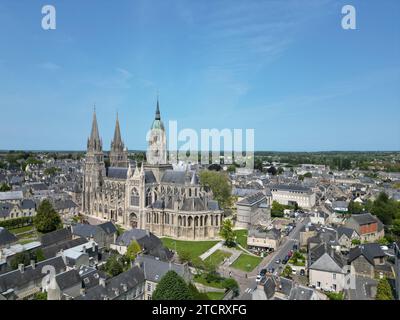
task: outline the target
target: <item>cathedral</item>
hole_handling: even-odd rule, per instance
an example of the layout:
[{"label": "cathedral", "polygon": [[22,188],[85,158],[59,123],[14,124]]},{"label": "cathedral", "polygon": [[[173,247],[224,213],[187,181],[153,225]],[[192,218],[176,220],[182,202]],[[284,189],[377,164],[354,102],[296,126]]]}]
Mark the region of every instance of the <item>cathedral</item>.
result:
[{"label": "cathedral", "polygon": [[177,169],[167,162],[167,144],[165,128],[161,119],[159,103],[157,98],[156,114],[148,135],[148,149],[146,154],[147,162],[139,166],[132,166],[128,158],[128,151],[123,142],[121,136],[118,115],[116,121],[114,136],[111,143],[110,156],[110,166],[106,168],[104,160],[104,155],[95,112],[93,114],[91,134],[87,142],[87,150],[84,167],[82,208],[85,215],[111,221],[127,228],[139,228],[148,230],[159,236],[165,236],[179,239],[194,240],[202,240],[218,238],[223,216],[223,212],[220,208],[217,201],[212,199],[212,193],[200,185],[198,174],[187,165]]}]

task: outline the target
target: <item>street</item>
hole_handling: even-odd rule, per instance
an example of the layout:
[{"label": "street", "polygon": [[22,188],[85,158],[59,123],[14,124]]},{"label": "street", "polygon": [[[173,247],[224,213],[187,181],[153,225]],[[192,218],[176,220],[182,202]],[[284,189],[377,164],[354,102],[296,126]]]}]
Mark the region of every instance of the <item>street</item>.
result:
[{"label": "street", "polygon": [[283,269],[280,270],[281,263],[279,266],[276,262],[277,259],[283,260],[288,252],[288,251],[292,249],[294,244],[299,243],[300,230],[310,221],[308,217],[303,217],[296,221],[296,226],[290,233],[283,241],[278,250],[272,254],[267,256],[260,264],[252,273],[248,275],[248,278],[240,278],[234,277],[238,282],[240,286],[241,291],[239,299],[244,295],[249,293],[255,289],[257,284],[255,280],[257,275],[261,269],[266,268],[264,269],[274,268],[275,270],[274,274],[280,274]]}]

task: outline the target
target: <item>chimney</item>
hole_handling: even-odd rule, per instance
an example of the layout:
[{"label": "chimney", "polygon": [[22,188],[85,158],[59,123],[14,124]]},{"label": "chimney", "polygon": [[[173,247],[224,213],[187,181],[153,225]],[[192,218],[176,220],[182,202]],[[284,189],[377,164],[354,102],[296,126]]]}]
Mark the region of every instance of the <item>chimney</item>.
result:
[{"label": "chimney", "polygon": [[123,283],[122,286],[124,292],[126,292],[128,289],[127,284]]},{"label": "chimney", "polygon": [[92,248],[93,254],[96,250],[96,244],[93,240],[92,244]]},{"label": "chimney", "polygon": [[31,259],[30,262],[30,264],[33,270],[34,268],[35,270],[36,264],[35,260]]},{"label": "chimney", "polygon": [[104,278],[99,278],[99,285],[103,287],[104,289],[106,285],[105,280]]},{"label": "chimney", "polygon": [[86,245],[83,245],[82,249],[82,253],[83,251],[85,254],[86,250]]},{"label": "chimney", "polygon": [[113,290],[116,296],[119,296],[120,294],[120,292],[118,288],[113,288]]},{"label": "chimney", "polygon": [[18,264],[18,270],[22,273],[24,273],[24,264]]}]

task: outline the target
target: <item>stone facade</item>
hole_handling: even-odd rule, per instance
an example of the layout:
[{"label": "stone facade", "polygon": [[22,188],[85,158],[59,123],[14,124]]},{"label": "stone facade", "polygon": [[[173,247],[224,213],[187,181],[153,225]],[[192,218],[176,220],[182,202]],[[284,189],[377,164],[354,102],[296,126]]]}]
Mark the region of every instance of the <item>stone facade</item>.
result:
[{"label": "stone facade", "polygon": [[[87,215],[114,222],[126,227],[146,229],[158,236],[165,236],[182,239],[195,240],[218,238],[220,226],[223,218],[223,212],[219,207],[217,201],[212,199],[212,193],[200,185],[198,175],[187,166],[178,170],[173,170],[172,166],[166,162],[166,138],[164,126],[161,120],[158,100],[156,116],[148,136],[149,145],[147,155],[148,163],[135,168],[128,163],[127,167],[121,166],[125,160],[121,162],[111,160],[112,165],[118,164],[120,166],[105,168],[103,157],[102,144],[99,134],[96,117],[94,112],[91,135],[88,141],[84,173],[83,194],[83,212]],[[114,149],[113,159],[125,159],[125,155],[121,154],[125,149]],[[118,125],[113,143],[123,147]]]}]

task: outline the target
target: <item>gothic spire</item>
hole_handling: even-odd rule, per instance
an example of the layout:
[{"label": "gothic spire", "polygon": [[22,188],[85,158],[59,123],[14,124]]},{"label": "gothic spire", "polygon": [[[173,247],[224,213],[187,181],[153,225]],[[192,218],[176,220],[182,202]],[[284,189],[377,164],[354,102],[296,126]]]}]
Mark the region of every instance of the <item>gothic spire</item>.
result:
[{"label": "gothic spire", "polygon": [[120,128],[119,122],[118,113],[117,114],[115,128],[114,135],[113,144],[117,146],[122,145],[122,141],[121,137]]},{"label": "gothic spire", "polygon": [[155,120],[159,120],[161,119],[160,116],[159,103],[158,94],[157,96],[157,100],[156,113]]},{"label": "gothic spire", "polygon": [[90,140],[92,141],[96,140],[99,141],[100,139],[98,127],[96,115],[96,110],[94,106],[93,116],[92,125]]},{"label": "gothic spire", "polygon": [[96,110],[94,106],[92,125],[92,126],[90,138],[88,140],[88,150],[93,151],[101,151],[102,149],[102,141],[100,138],[99,132],[96,115]]}]

